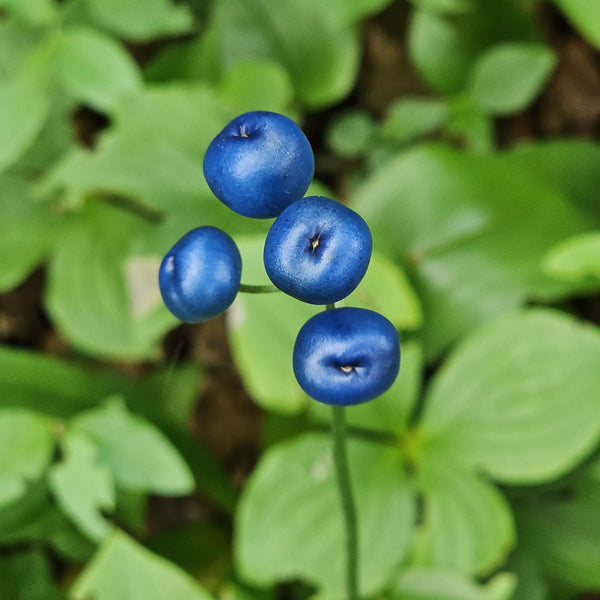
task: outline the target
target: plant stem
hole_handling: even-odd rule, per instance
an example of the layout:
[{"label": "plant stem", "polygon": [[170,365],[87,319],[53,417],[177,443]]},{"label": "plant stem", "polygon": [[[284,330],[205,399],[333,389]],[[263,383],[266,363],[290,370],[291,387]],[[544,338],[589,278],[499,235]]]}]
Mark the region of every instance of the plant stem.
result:
[{"label": "plant stem", "polygon": [[345,526],[346,548],[346,583],[348,600],[358,600],[358,539],[356,509],[352,491],[348,463],[345,412],[344,406],[332,406],[332,427],[333,455],[338,489],[342,505]]},{"label": "plant stem", "polygon": [[279,290],[278,288],[272,285],[251,285],[242,283],[239,287],[239,291],[244,293],[248,293],[261,294],[278,292]]}]

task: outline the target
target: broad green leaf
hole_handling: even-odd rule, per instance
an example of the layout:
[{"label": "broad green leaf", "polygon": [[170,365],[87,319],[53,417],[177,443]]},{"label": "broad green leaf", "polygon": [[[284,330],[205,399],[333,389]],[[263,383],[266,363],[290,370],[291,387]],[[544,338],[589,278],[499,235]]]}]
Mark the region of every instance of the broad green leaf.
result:
[{"label": "broad green leaf", "polygon": [[412,15],[408,35],[408,46],[410,57],[412,61],[425,81],[437,91],[448,94],[460,91],[465,85],[470,65],[471,55],[459,31],[450,20],[432,12],[416,9]]},{"label": "broad green leaf", "polygon": [[600,232],[591,232],[570,237],[553,247],[544,258],[543,267],[549,275],[558,279],[577,282],[600,282]]},{"label": "broad green leaf", "polygon": [[113,534],[108,536],[94,557],[75,581],[69,591],[69,597],[73,600],[114,600],[124,598],[128,600],[163,600],[167,598],[191,600],[210,600],[210,595],[189,575],[164,559],[154,554],[118,529]]},{"label": "broad green leaf", "polygon": [[[321,434],[307,434],[287,442],[271,447],[263,456],[245,487],[237,516],[237,531],[234,551],[239,573],[250,583],[261,586],[299,578],[318,586],[320,596],[342,598],[345,578],[344,537],[340,501],[336,484],[329,437]],[[358,440],[349,440],[349,462],[358,515],[361,596],[372,596],[382,588],[405,554],[415,512],[414,498],[405,474],[402,456],[393,448]]]},{"label": "broad green leaf", "polygon": [[7,553],[0,558],[0,600],[59,600],[64,598],[52,584],[52,570],[45,556],[38,549],[28,551],[20,551]]},{"label": "broad green leaf", "polygon": [[447,115],[447,107],[443,101],[426,98],[404,97],[390,105],[384,121],[382,132],[385,137],[395,142],[404,143],[410,142],[441,127]]},{"label": "broad green leaf", "polygon": [[4,9],[8,13],[24,20],[25,21],[34,25],[44,25],[51,21],[56,15],[56,7],[51,0],[0,0],[0,8]]},{"label": "broad green leaf", "polygon": [[0,213],[3,217],[0,221],[0,291],[8,291],[22,282],[31,271],[43,261],[52,243],[57,229],[57,220],[51,214],[47,206],[41,204],[34,199],[31,185],[21,180],[0,176]]},{"label": "broad green leaf", "polygon": [[513,517],[509,505],[502,495],[493,485],[477,474],[453,461],[450,456],[426,450],[420,460],[418,475],[419,486],[423,494],[423,505],[424,521],[417,539],[415,561],[419,565],[454,569],[462,573],[487,575],[504,562],[515,541]]},{"label": "broad green leaf", "polygon": [[[31,59],[31,56],[35,53],[40,41],[40,34],[39,29],[25,26],[16,19],[8,18],[0,20],[0,79],[7,81],[18,77]],[[20,0],[8,0],[15,3],[21,5]]]},{"label": "broad green leaf", "polygon": [[481,154],[493,152],[495,145],[495,133],[492,118],[476,105],[469,96],[457,96],[449,100],[447,120],[443,133],[445,137],[450,139],[472,152]]},{"label": "broad green leaf", "polygon": [[[401,440],[410,443],[411,438],[406,429],[419,396],[423,374],[423,357],[422,348],[416,340],[401,344],[401,366],[399,376],[389,390],[374,400],[354,406],[346,412],[347,423],[351,426],[390,433],[397,436],[402,435]],[[312,400],[309,404],[310,414],[320,421],[328,421],[331,417],[331,407]]]},{"label": "broad green leaf", "polygon": [[387,6],[392,3],[392,0],[329,0],[327,3],[331,10],[339,13],[339,17],[349,24],[357,22],[374,13],[380,12]]},{"label": "broad green leaf", "polygon": [[422,325],[423,315],[419,300],[402,269],[381,254],[374,252],[366,274],[356,290],[343,300],[343,304],[371,309],[384,314],[398,329],[405,330],[417,329]]},{"label": "broad green leaf", "polygon": [[84,0],[90,12],[91,17],[100,25],[110,30],[118,36],[128,39],[141,41],[159,37],[190,32],[193,22],[192,14],[187,6],[175,3],[170,0],[128,0],[124,2],[120,0]]},{"label": "broad green leaf", "polygon": [[49,97],[33,70],[24,69],[17,77],[9,81],[0,82],[0,172],[19,158],[39,133],[44,125],[49,108]]},{"label": "broad green leaf", "polygon": [[581,591],[600,588],[600,549],[597,542],[600,537],[600,516],[598,509],[600,498],[600,481],[595,487],[585,493],[579,492],[571,497],[566,496],[532,501],[517,509],[517,517],[519,528],[519,535],[525,540],[527,548],[540,564],[547,576],[568,584]]},{"label": "broad green leaf", "polygon": [[600,356],[600,333],[592,327],[583,325],[559,312],[541,309],[530,309],[502,316],[471,335],[455,351],[433,381],[426,399],[421,431],[426,447],[432,446],[507,483],[535,483],[552,480],[575,466],[597,445],[600,438],[600,372],[597,367]]},{"label": "broad green leaf", "polygon": [[6,505],[24,495],[28,489],[29,484],[41,478],[51,462],[54,450],[54,435],[52,421],[46,417],[36,413],[16,408],[1,408],[0,413],[0,506]]},{"label": "broad green leaf", "polygon": [[164,495],[183,495],[192,491],[194,486],[193,478],[188,467],[172,444],[158,428],[143,418],[128,412],[119,398],[112,398],[102,406],[80,414],[72,422],[72,428],[88,436],[98,446],[98,460],[108,466],[117,484],[130,491],[139,491]]},{"label": "broad green leaf", "polygon": [[113,512],[116,503],[114,481],[110,470],[100,462],[98,449],[91,439],[77,430],[72,430],[67,433],[63,441],[63,459],[51,469],[49,477],[50,486],[58,504],[65,513],[81,530],[89,538],[94,541],[99,541],[110,532],[110,524],[103,518],[102,511]]},{"label": "broad green leaf", "polygon": [[328,146],[340,156],[347,158],[357,158],[367,153],[377,133],[377,126],[374,120],[367,112],[360,110],[347,110],[337,115],[329,127],[326,132],[326,141]]},{"label": "broad green leaf", "polygon": [[[506,566],[517,578],[517,584],[513,598],[510,600],[549,600],[549,582],[545,577],[538,562],[536,557],[527,552],[526,540],[522,540],[514,552],[510,557]],[[519,516],[518,511],[516,515],[517,521]],[[519,537],[522,534],[518,532]]]},{"label": "broad green leaf", "polygon": [[579,32],[584,37],[597,48],[600,48],[600,5],[594,0],[555,0],[553,1],[565,16]]},{"label": "broad green leaf", "polygon": [[531,174],[547,184],[549,183],[569,197],[576,205],[583,209],[600,223],[600,205],[597,198],[597,190],[600,185],[600,144],[592,141],[571,139],[573,140],[553,140],[523,144],[504,154],[503,168],[512,169],[515,163],[530,170]]},{"label": "broad green leaf", "polygon": [[482,109],[493,114],[505,115],[522,110],[534,100],[548,79],[556,64],[557,60],[551,49],[541,44],[511,42],[494,46],[482,55],[475,63],[471,78],[470,91],[475,103]]},{"label": "broad green leaf", "polygon": [[348,93],[355,81],[359,64],[359,45],[356,31],[345,23],[338,12],[330,4],[315,0],[284,0],[274,3],[264,0],[228,0],[215,3],[213,15],[220,34],[221,60],[226,69],[242,60],[266,58],[285,66],[293,82],[296,94],[304,104],[314,108],[330,104],[340,99]]},{"label": "broad green leaf", "polygon": [[461,14],[467,12],[473,8],[474,0],[410,0],[410,2],[419,8],[430,11],[445,14]]},{"label": "broad green leaf", "polygon": [[124,96],[140,87],[141,83],[141,76],[133,59],[119,43],[110,37],[93,29],[83,28],[73,28],[64,30],[54,51],[53,64],[58,76],[67,90],[76,100],[84,102],[101,111],[112,112]]},{"label": "broad green leaf", "polygon": [[589,229],[590,221],[553,188],[513,161],[507,166],[502,157],[466,154],[444,146],[422,146],[391,159],[362,184],[351,200],[351,206],[365,218],[372,230],[375,248],[406,264],[424,308],[424,338],[428,355],[434,355],[459,336],[499,313],[518,306],[531,297],[551,299],[565,295],[575,288],[570,284],[556,281],[544,274],[541,268],[542,257],[553,244],[569,236]]},{"label": "broad green leaf", "polygon": [[65,228],[61,242],[51,261],[45,302],[50,315],[67,339],[82,350],[104,356],[137,359],[155,355],[157,342],[175,321],[162,304],[156,276],[160,262],[159,251],[137,252],[136,245],[140,246],[145,238],[152,239],[153,229],[147,222],[116,208],[97,202],[89,205],[81,215],[73,216]]},{"label": "broad green leaf", "polygon": [[294,92],[292,82],[288,73],[280,64],[264,60],[249,60],[236,63],[225,74],[219,86],[219,92],[236,111],[240,113],[252,110],[265,110],[289,114]]},{"label": "broad green leaf", "polygon": [[512,594],[515,588],[516,581],[514,575],[507,573],[501,573],[492,578],[486,585],[479,584],[455,571],[439,569],[411,569],[401,573],[392,586],[389,598],[393,600],[512,600]]}]

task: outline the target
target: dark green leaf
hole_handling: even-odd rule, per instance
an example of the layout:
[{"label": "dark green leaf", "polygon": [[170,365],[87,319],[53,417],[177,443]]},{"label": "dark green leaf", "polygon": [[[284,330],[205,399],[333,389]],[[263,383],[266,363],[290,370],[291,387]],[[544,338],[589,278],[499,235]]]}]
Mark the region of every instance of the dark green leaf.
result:
[{"label": "dark green leaf", "polygon": [[[345,567],[343,550],[344,538],[340,501],[336,485],[329,438],[323,435],[307,434],[285,443],[273,446],[265,453],[245,488],[237,516],[237,535],[234,548],[239,573],[250,583],[260,586],[272,585],[276,582],[299,578],[318,586],[320,594],[329,597],[343,597]],[[361,595],[372,595],[381,589],[406,552],[415,509],[413,495],[405,475],[402,456],[393,448],[352,439],[349,446],[351,476],[355,492],[358,515]]]},{"label": "dark green leaf", "polygon": [[38,551],[33,550],[13,553],[0,557],[0,600],[60,600],[64,598],[52,584],[52,574],[50,566],[44,555]]},{"label": "dark green leaf", "polygon": [[552,480],[576,466],[600,441],[600,414],[597,407],[600,394],[600,333],[596,329],[581,324],[557,311],[534,309],[503,316],[471,335],[455,352],[433,382],[427,397],[421,432],[427,446],[434,446],[461,461],[486,471],[496,478],[509,483],[532,483]]}]

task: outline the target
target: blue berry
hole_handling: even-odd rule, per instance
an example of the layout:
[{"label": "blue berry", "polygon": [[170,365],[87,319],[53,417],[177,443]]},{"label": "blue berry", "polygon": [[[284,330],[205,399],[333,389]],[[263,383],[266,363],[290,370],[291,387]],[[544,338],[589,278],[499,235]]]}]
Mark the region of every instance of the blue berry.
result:
[{"label": "blue berry", "polygon": [[204,174],[210,188],[220,200],[234,211],[245,216],[257,218],[271,218],[277,216],[289,205],[303,196],[311,182],[314,172],[314,156],[309,142],[302,130],[290,119],[277,113],[262,111],[255,111],[242,114],[230,122],[209,145],[203,162]]},{"label": "blue berry", "polygon": [[231,237],[221,230],[211,226],[203,226],[192,230],[180,239],[164,257],[159,270],[159,286],[165,305],[179,319],[186,322],[200,322],[208,320],[225,311],[236,297],[240,284],[242,263],[239,251]]},{"label": "blue berry", "polygon": [[293,367],[296,378],[301,388],[313,399],[329,405],[352,405],[370,400],[380,395],[392,385],[398,374],[400,363],[400,348],[398,335],[392,323],[380,314],[366,309],[346,307],[321,312],[307,321],[298,334],[293,353]]},{"label": "blue berry", "polygon": [[264,263],[267,274],[275,286],[291,296],[310,304],[330,304],[341,300],[353,291],[362,279],[369,265],[372,249],[372,239],[368,226],[358,214],[347,207],[331,199],[318,196],[309,196],[292,204],[278,217],[269,230],[264,246]]}]

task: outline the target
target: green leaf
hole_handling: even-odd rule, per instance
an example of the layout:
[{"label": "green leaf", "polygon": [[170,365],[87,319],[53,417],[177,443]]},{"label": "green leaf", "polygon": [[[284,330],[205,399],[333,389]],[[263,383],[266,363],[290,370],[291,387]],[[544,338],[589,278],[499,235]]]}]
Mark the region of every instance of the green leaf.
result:
[{"label": "green leaf", "polygon": [[579,32],[584,37],[597,48],[600,48],[600,5],[594,0],[554,0],[554,2],[565,16]]},{"label": "green leaf", "polygon": [[264,60],[248,60],[238,62],[227,71],[219,86],[219,92],[237,112],[241,113],[252,110],[263,110],[289,114],[289,110],[293,99],[293,85],[288,73],[280,64]]},{"label": "green leaf", "polygon": [[91,17],[99,24],[119,36],[130,40],[143,41],[162,36],[170,36],[189,32],[192,28],[193,20],[189,7],[183,5],[178,5],[168,0],[129,0],[125,2],[118,0],[84,0],[90,12]]},{"label": "green leaf", "polygon": [[304,0],[284,0],[274,3],[264,0],[229,0],[217,2],[214,7],[213,17],[220,33],[222,64],[227,68],[242,60],[267,58],[282,65],[289,73],[298,96],[302,102],[313,108],[324,106],[339,100],[349,92],[355,81],[359,64],[359,43],[355,30],[343,22],[338,11],[328,3],[312,0],[308,3]]},{"label": "green leaf", "polygon": [[389,140],[400,143],[410,142],[441,127],[447,115],[447,108],[444,102],[427,98],[404,97],[390,105],[383,124],[383,135]]},{"label": "green leaf", "polygon": [[0,600],[59,600],[63,597],[52,584],[52,573],[46,557],[39,551],[33,550],[29,551],[12,552],[0,558],[0,580],[2,584],[0,588]]},{"label": "green leaf", "polygon": [[50,486],[58,504],[89,539],[99,541],[109,533],[111,527],[102,515],[102,511],[112,511],[115,507],[115,490],[113,478],[109,469],[98,461],[99,452],[92,440],[77,430],[68,431],[63,441],[63,460],[53,467],[49,477]]},{"label": "green leaf", "polygon": [[415,10],[411,18],[408,35],[408,50],[412,61],[425,81],[434,89],[445,94],[455,93],[461,90],[466,83],[470,66],[471,54],[466,45],[463,37],[458,30],[450,21],[439,15],[425,10]]},{"label": "green leaf", "polygon": [[550,276],[563,280],[583,283],[590,281],[596,283],[600,281],[600,232],[591,232],[570,237],[553,247],[544,258],[543,265],[544,269]]},{"label": "green leaf", "polygon": [[159,251],[148,252],[137,250],[145,238],[150,239],[155,233],[149,224],[124,211],[97,202],[89,205],[83,213],[72,218],[67,225],[50,265],[45,302],[52,319],[71,342],[82,350],[103,356],[132,359],[146,358],[155,355],[157,342],[175,321],[162,304],[156,275],[160,262]]},{"label": "green leaf", "polygon": [[467,12],[473,8],[473,0],[410,0],[410,2],[419,8],[433,12],[438,12],[444,14],[461,14]]},{"label": "green leaf", "polygon": [[423,315],[419,300],[402,269],[381,254],[374,252],[366,274],[356,290],[343,300],[344,304],[366,308],[382,313],[399,329],[404,330],[418,329],[422,325]]},{"label": "green leaf", "polygon": [[0,222],[0,291],[8,291],[22,282],[31,271],[42,262],[50,248],[57,228],[57,222],[46,206],[42,205],[34,199],[32,187],[23,181],[7,177],[0,177],[0,213],[4,216]]},{"label": "green leaf", "polygon": [[427,355],[434,355],[461,335],[499,313],[520,305],[529,297],[551,299],[565,295],[575,288],[571,284],[558,282],[544,274],[541,268],[542,257],[552,245],[568,236],[591,228],[589,220],[569,204],[566,198],[513,160],[509,167],[501,157],[468,154],[443,146],[422,146],[391,159],[371,176],[356,192],[350,205],[365,218],[372,230],[375,248],[401,261],[410,267],[413,282],[424,307],[424,337]]},{"label": "green leaf", "polygon": [[0,171],[16,161],[34,140],[44,125],[49,108],[49,98],[39,80],[37,75],[33,70],[23,69],[14,80],[0,82]]},{"label": "green leaf", "polygon": [[420,565],[453,569],[463,573],[487,575],[504,562],[515,541],[513,518],[508,503],[495,487],[477,474],[453,461],[450,457],[442,453],[426,449],[420,459],[418,479],[423,496],[423,507],[424,521],[417,541],[415,562]]},{"label": "green leaf", "polygon": [[508,573],[501,573],[492,578],[486,585],[480,585],[455,571],[445,570],[439,570],[411,569],[402,573],[394,583],[389,597],[394,600],[511,600],[516,583],[515,577]]},{"label": "green leaf", "polygon": [[111,536],[107,537],[95,556],[87,565],[69,590],[70,597],[74,600],[114,600],[127,598],[127,600],[163,600],[167,598],[191,600],[211,600],[209,594],[196,583],[192,577],[172,564],[149,551],[118,529]]},{"label": "green leaf", "polygon": [[[561,313],[549,310],[533,309],[508,314],[488,324],[466,339],[452,355],[445,367],[433,381],[426,399],[422,428],[425,446],[434,446],[461,461],[484,470],[499,480],[509,483],[537,483],[554,479],[576,465],[597,445],[600,438],[600,415],[598,411],[598,398],[600,394],[600,372],[597,367],[600,356],[600,333],[595,329],[581,324]],[[578,410],[572,410],[575,401]]]},{"label": "green leaf", "polygon": [[72,428],[88,436],[98,447],[98,457],[100,461],[109,466],[116,483],[127,490],[154,493],[164,495],[185,495],[194,489],[194,481],[189,469],[175,448],[159,429],[141,417],[128,412],[120,400],[113,398],[100,407],[81,414],[72,421]]},{"label": "green leaf", "polygon": [[444,131],[445,137],[454,140],[463,147],[475,153],[490,153],[494,150],[495,142],[495,133],[492,118],[473,103],[472,99],[468,96],[461,95],[453,97],[448,103],[448,114],[446,126]]},{"label": "green leaf", "polygon": [[[389,390],[374,400],[354,406],[346,414],[347,425],[399,435],[405,433],[408,424],[419,396],[423,374],[423,353],[420,344],[412,340],[401,344],[401,366],[399,376]],[[309,406],[310,414],[320,421],[329,421],[331,417],[331,409],[328,405],[310,401]]]},{"label": "green leaf", "polygon": [[475,103],[483,110],[498,115],[505,115],[522,110],[528,106],[540,92],[556,65],[557,60],[552,50],[541,44],[513,42],[496,45],[486,52],[475,63],[471,78],[470,91]]},{"label": "green leaf", "polygon": [[120,44],[110,37],[93,29],[83,28],[72,28],[64,30],[54,51],[53,60],[54,67],[65,88],[76,100],[84,102],[101,111],[112,112],[123,97],[141,86],[141,77],[135,62]]},{"label": "green leaf", "polygon": [[3,506],[21,497],[27,491],[29,483],[33,482],[41,478],[51,462],[54,449],[54,438],[52,421],[46,417],[36,413],[16,408],[1,408],[0,413],[0,506]]},{"label": "green leaf", "polygon": [[22,19],[28,23],[35,25],[44,25],[49,23],[56,15],[56,7],[51,0],[0,0],[0,8],[4,9],[10,14]]},{"label": "green leaf", "polygon": [[326,140],[327,144],[335,153],[345,158],[357,158],[367,153],[372,142],[377,132],[377,126],[373,118],[367,112],[360,110],[346,110],[336,116],[326,132]]},{"label": "green leaf", "polygon": [[[234,550],[239,572],[248,582],[258,586],[299,578],[318,586],[320,595],[330,597],[343,597],[345,568],[344,557],[344,537],[340,501],[336,485],[329,437],[318,434],[307,434],[287,442],[271,447],[263,456],[244,489],[237,516],[237,532]],[[393,448],[358,440],[349,440],[349,461],[358,514],[361,595],[369,596],[379,592],[406,552],[415,512],[414,499],[404,471],[402,456]]]},{"label": "green leaf", "polygon": [[349,24],[355,23],[362,20],[368,16],[381,11],[387,6],[392,3],[392,0],[329,0],[328,5],[332,11],[334,10],[339,13],[339,17]]}]

